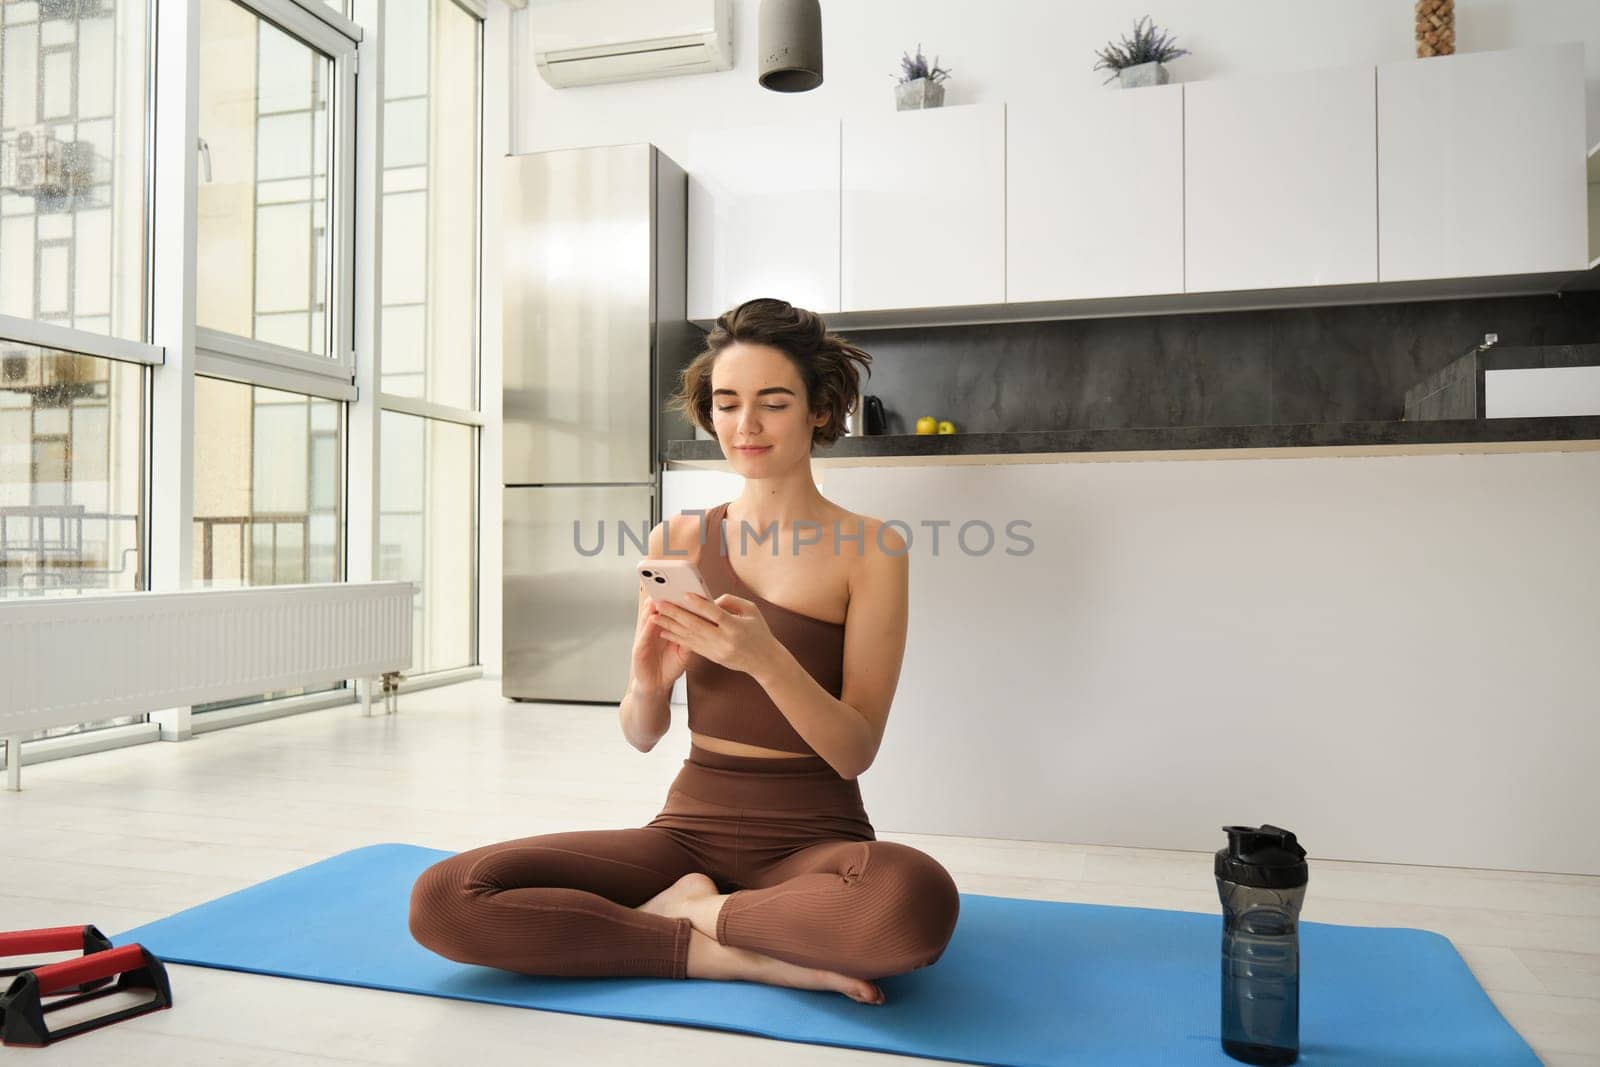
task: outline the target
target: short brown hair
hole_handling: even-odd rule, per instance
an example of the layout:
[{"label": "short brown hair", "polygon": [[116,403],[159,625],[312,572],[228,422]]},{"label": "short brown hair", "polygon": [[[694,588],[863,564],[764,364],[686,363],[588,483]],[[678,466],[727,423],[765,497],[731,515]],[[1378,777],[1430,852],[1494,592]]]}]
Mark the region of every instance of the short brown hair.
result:
[{"label": "short brown hair", "polygon": [[734,342],[768,345],[784,353],[795,367],[805,388],[809,413],[827,411],[831,418],[813,431],[812,446],[833,444],[843,433],[844,414],[859,402],[861,379],[857,364],[870,375],[871,354],[828,331],[821,316],[776,298],[757,298],[746,302],[718,317],[704,348],[680,374],[680,390],[669,400],[688,418],[716,438],[711,415],[712,396],[711,373],[719,353]]}]

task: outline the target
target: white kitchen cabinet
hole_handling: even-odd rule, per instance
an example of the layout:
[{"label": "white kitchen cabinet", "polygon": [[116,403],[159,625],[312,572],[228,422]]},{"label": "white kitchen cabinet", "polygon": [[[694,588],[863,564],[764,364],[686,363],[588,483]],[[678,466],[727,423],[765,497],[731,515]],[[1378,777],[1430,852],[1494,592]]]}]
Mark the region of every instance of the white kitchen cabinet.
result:
[{"label": "white kitchen cabinet", "polygon": [[1379,279],[1386,281],[1581,270],[1587,266],[1585,76],[1582,46],[1577,43],[1490,52],[1462,54],[1381,65],[1377,68]]},{"label": "white kitchen cabinet", "polygon": [[1005,299],[1005,104],[940,107],[847,118],[843,121],[841,263],[842,311],[1002,303]]},{"label": "white kitchen cabinet", "polygon": [[1123,91],[1107,90],[1006,106],[1006,297],[1009,302],[1082,299],[1183,292],[1184,258],[1183,85],[1170,85]]},{"label": "white kitchen cabinet", "polygon": [[1186,292],[1203,292],[1366,283],[1377,281],[1375,70],[1372,66],[1237,77],[1184,85],[1185,227]]},{"label": "white kitchen cabinet", "polygon": [[688,316],[699,321],[713,319],[748,299],[770,295],[819,313],[839,310],[840,159],[840,123],[837,118],[695,133],[690,139],[684,166],[689,178],[687,272]]}]

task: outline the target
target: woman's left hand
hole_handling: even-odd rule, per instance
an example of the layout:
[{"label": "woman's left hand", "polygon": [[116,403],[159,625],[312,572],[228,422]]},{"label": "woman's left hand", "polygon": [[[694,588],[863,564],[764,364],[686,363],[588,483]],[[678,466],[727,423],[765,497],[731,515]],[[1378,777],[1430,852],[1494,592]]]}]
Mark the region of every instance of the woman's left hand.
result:
[{"label": "woman's left hand", "polygon": [[733,594],[725,594],[712,601],[691,592],[692,610],[671,602],[658,602],[658,613],[650,620],[681,646],[729,669],[754,674],[770,663],[782,647],[769,629],[756,604]]}]

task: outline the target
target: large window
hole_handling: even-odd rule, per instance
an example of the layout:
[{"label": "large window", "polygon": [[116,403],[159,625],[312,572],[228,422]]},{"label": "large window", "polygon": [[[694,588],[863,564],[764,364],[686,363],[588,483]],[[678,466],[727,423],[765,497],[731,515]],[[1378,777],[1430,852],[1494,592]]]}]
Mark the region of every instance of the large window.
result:
[{"label": "large window", "polygon": [[450,0],[415,0],[411,3],[385,5],[386,50],[383,161],[382,392],[464,409],[477,409],[477,379],[480,49],[478,20]]},{"label": "large window", "polygon": [[481,21],[453,0],[417,0],[414,4],[387,4],[384,25],[386,57],[383,130],[381,320],[381,468],[378,576],[409,579],[419,585],[413,674],[463,667],[477,662],[477,492],[479,433],[478,343],[481,150]]},{"label": "large window", "polygon": [[134,590],[141,587],[145,407],[142,365],[0,341],[0,597]]},{"label": "large window", "polygon": [[329,196],[331,59],[232,0],[201,0],[200,111],[200,172],[197,193],[197,324],[316,355],[329,354]]},{"label": "large window", "polygon": [[381,498],[379,578],[409,580],[419,585],[415,606],[413,674],[475,664],[477,500],[476,436],[473,427],[385,411],[382,418],[384,453]]},{"label": "large window", "polygon": [[142,0],[0,1],[0,314],[138,341],[146,340],[145,170],[147,155],[146,5]]},{"label": "large window", "polygon": [[[24,597],[341,581],[370,573],[417,583],[414,675],[477,663],[477,596],[482,15],[476,0],[197,0],[198,25],[178,27],[190,5],[143,0],[0,0],[0,603]],[[381,484],[347,484],[351,451],[377,461]],[[133,723],[140,715],[38,732],[37,737]],[[383,95],[357,93],[358,75],[385,70]],[[163,732],[188,720],[185,709],[161,713]],[[378,224],[356,248],[357,217]],[[377,338],[372,351],[356,352],[357,336]],[[371,283],[358,307],[356,277]],[[359,108],[378,120],[355,126]]]},{"label": "large window", "polygon": [[[354,314],[350,247],[357,185],[353,181],[354,40],[291,0],[200,0],[198,151],[196,179],[196,371],[193,420],[194,520],[190,571],[197,586],[254,586],[343,581],[345,574],[346,402],[354,398],[350,327]],[[195,714],[305,692],[296,689],[194,707]]]}]

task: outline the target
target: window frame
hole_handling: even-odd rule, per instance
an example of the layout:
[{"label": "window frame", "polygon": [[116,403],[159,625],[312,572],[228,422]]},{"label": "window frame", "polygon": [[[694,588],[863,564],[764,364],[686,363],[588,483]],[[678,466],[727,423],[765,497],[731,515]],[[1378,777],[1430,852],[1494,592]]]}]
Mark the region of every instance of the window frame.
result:
[{"label": "window frame", "polygon": [[9,341],[125,362],[158,366],[166,362],[166,350],[161,346],[87,331],[54,323],[0,314],[0,340]]},{"label": "window frame", "polygon": [[[468,667],[443,668],[420,677],[460,675],[464,671],[482,673],[482,592],[484,463],[483,364],[485,193],[487,167],[486,144],[487,6],[477,0],[437,0],[453,4],[474,20],[476,61],[475,81],[476,163],[475,174],[474,251],[472,407],[468,408],[382,392],[382,221],[383,171],[382,121],[371,121],[370,142],[363,145],[363,162],[371,160],[370,187],[374,201],[374,223],[362,247],[370,247],[368,305],[362,313],[373,341],[366,367],[358,367],[357,390],[371,390],[375,403],[363,406],[369,422],[370,456],[353,448],[351,484],[355,484],[354,464],[371,464],[370,507],[361,514],[372,521],[357,551],[365,551],[366,574],[376,576],[381,505],[378,472],[382,452],[381,435],[382,413],[387,411],[465,425],[473,432],[471,479],[474,485],[472,583],[473,591],[471,663]],[[356,0],[356,12],[375,15],[379,0]],[[377,98],[372,114],[380,120],[383,90],[380,71],[374,91]]]},{"label": "window frame", "polygon": [[327,190],[329,206],[327,321],[332,351],[325,356],[197,324],[194,329],[194,373],[343,401],[355,401],[355,307],[356,139],[358,51],[364,36],[362,28],[319,0],[223,0],[243,8],[332,62]]},{"label": "window frame", "polygon": [[[475,45],[477,60],[475,95],[475,150],[477,161],[475,173],[474,257],[472,380],[470,390],[472,407],[461,407],[381,391],[381,359],[376,360],[378,373],[373,382],[380,410],[388,410],[482,427],[483,303],[484,250],[486,143],[484,124],[486,115],[484,86],[486,61],[485,33],[487,18],[486,6],[477,0],[436,0],[460,8],[475,21]],[[374,311],[380,318],[376,349],[381,351],[382,278],[381,274],[382,236],[380,225],[372,255],[379,265],[373,292]],[[377,170],[375,192],[381,206],[384,193],[382,185],[382,144],[380,131],[377,149]],[[432,0],[416,0],[425,4]]]}]

